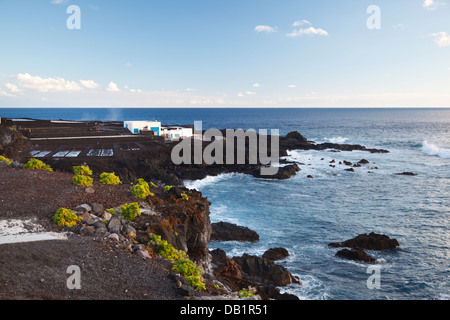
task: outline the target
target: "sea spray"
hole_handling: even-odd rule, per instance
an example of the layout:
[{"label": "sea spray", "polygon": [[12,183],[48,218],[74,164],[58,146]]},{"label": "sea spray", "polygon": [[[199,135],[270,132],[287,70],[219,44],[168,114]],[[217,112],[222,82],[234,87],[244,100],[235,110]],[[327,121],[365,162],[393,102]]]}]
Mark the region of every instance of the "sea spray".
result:
[{"label": "sea spray", "polygon": [[433,156],[437,156],[443,159],[450,159],[450,149],[442,148],[436,146],[436,145],[429,143],[425,141],[422,145],[420,151],[428,155]]}]

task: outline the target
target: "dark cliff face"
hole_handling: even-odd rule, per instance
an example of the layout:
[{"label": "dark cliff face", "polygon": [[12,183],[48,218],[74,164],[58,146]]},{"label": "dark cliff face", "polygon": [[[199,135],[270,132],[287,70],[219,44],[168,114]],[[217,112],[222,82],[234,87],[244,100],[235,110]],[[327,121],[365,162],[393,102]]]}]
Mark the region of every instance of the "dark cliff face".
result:
[{"label": "dark cliff face", "polygon": [[[149,212],[136,219],[135,223],[137,232],[138,239],[140,243],[147,243],[150,239],[151,234],[161,235],[162,238],[170,243],[177,249],[186,252],[192,260],[200,263],[204,263],[208,261],[208,257],[209,247],[208,242],[212,233],[209,208],[210,202],[199,192],[183,188],[173,187],[169,192],[149,197],[147,201],[149,205]],[[181,197],[181,193],[188,195],[188,200]]]}]

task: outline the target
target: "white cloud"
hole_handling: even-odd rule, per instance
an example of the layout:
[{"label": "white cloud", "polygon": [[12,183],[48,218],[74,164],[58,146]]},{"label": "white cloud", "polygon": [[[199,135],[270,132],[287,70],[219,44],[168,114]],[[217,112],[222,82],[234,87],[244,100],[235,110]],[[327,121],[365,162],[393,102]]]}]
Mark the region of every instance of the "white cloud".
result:
[{"label": "white cloud", "polygon": [[124,65],[127,67],[132,67],[132,63],[128,62]]},{"label": "white cloud", "polygon": [[287,88],[296,88],[297,86],[292,84],[287,86],[289,87]]},{"label": "white cloud", "polygon": [[294,22],[292,26],[294,27],[298,27],[306,25],[310,26],[312,25],[311,22],[310,22],[307,20],[300,20],[295,22]]},{"label": "white cloud", "polygon": [[240,97],[244,97],[244,94],[240,93],[238,93],[237,96]]},{"label": "white cloud", "polygon": [[10,83],[6,83],[5,85],[6,89],[7,87],[11,93],[21,93],[22,91],[22,90],[18,88],[19,87],[15,85]]},{"label": "white cloud", "polygon": [[424,0],[423,7],[427,9],[428,10],[434,10],[440,5],[445,5],[445,3],[442,3],[438,1],[434,0]]},{"label": "white cloud", "polygon": [[307,27],[309,28],[302,28],[293,30],[292,32],[287,34],[288,37],[297,37],[306,35],[309,36],[327,36],[329,35],[328,32],[320,28],[315,28],[312,26]]},{"label": "white cloud", "polygon": [[277,32],[277,27],[273,27],[265,25],[259,25],[254,28],[255,31],[260,32],[270,33]]},{"label": "white cloud", "polygon": [[260,87],[261,85],[258,83],[254,83],[256,84],[251,85],[256,88],[256,87]]},{"label": "white cloud", "polygon": [[90,89],[94,89],[100,87],[100,85],[94,81],[92,80],[80,80],[81,85],[86,88]]},{"label": "white cloud", "polygon": [[74,81],[69,81],[59,77],[53,78],[42,78],[38,76],[33,76],[27,73],[23,74],[19,74],[15,76],[19,84],[19,86],[28,89],[35,90],[40,92],[59,91],[82,91],[82,85]]},{"label": "white cloud", "polygon": [[117,85],[117,84],[111,81],[106,88],[106,91],[111,92],[119,92],[120,90]]},{"label": "white cloud", "polygon": [[431,35],[434,37],[434,42],[440,47],[445,47],[450,46],[450,35],[449,35],[445,32],[438,32]]},{"label": "white cloud", "polygon": [[58,4],[56,5],[60,4],[63,4],[67,2],[67,0],[52,0],[51,3],[54,4]]},{"label": "white cloud", "polygon": [[249,95],[256,95],[256,92],[247,91],[246,94]]}]

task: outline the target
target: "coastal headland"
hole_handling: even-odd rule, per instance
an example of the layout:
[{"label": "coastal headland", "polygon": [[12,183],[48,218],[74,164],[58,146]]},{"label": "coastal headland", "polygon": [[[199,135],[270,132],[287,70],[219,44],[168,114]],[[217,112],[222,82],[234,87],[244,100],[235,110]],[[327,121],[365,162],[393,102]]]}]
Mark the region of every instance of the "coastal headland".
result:
[{"label": "coastal headland", "polygon": [[[294,283],[301,286],[301,281],[273,259],[248,255],[231,258],[221,249],[210,251],[208,243],[216,226],[211,223],[209,213],[210,202],[200,192],[185,188],[183,180],[195,180],[224,173],[237,172],[265,179],[288,179],[301,171],[301,164],[280,160],[278,173],[273,176],[260,175],[260,164],[187,164],[175,165],[171,160],[171,151],[179,142],[148,134],[133,135],[119,122],[97,122],[53,121],[26,119],[5,120],[0,127],[0,155],[11,160],[0,162],[0,221],[4,221],[5,229],[0,229],[0,254],[3,272],[0,278],[0,299],[239,299],[298,299],[290,294],[281,294],[278,287]],[[389,151],[354,145],[310,142],[298,132],[292,132],[279,139],[279,157],[287,156],[289,150],[366,151],[370,153],[385,153]],[[194,286],[174,268],[174,261],[163,257],[160,250],[162,245],[176,252],[184,252],[200,271],[203,288]],[[34,230],[64,234],[66,239],[9,243],[10,231],[19,225],[24,229],[13,236],[18,237]],[[79,218],[79,223],[71,227],[57,225],[52,218],[60,207],[73,210]],[[75,166],[88,166],[92,172],[93,184],[89,187],[73,185],[73,171]],[[69,290],[66,285],[66,269],[73,265],[81,267],[82,290]],[[139,199],[130,192],[130,186],[137,184],[139,178],[151,184],[151,196]],[[136,202],[141,212],[135,219],[124,219],[121,206]],[[23,166],[30,159],[39,159],[51,167],[53,171],[29,170]],[[122,184],[110,185],[98,181],[105,171],[119,176]],[[227,225],[226,238],[220,241],[247,239],[234,239],[233,232],[241,233],[243,227]],[[364,166],[364,159],[357,165],[341,164],[342,170]],[[249,144],[236,145],[236,152],[242,147],[248,160]],[[202,141],[202,147],[206,148],[211,142]],[[253,241],[258,241],[250,229]]]}]

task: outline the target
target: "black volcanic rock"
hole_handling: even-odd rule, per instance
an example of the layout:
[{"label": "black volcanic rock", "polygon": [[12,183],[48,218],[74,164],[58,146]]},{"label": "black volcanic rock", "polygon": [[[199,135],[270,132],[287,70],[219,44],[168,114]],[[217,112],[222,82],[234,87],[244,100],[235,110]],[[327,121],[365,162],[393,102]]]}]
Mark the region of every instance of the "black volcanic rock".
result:
[{"label": "black volcanic rock", "polygon": [[268,259],[273,260],[273,261],[282,259],[289,256],[290,255],[287,249],[279,247],[280,248],[272,248],[266,251],[262,256],[264,258]]},{"label": "black volcanic rock", "polygon": [[357,248],[359,249],[353,248],[355,249],[345,249],[341,250],[336,253],[336,256],[350,260],[359,261],[366,263],[377,263],[377,260],[369,255],[362,249]]},{"label": "black volcanic rock", "polygon": [[251,279],[256,282],[264,284],[271,284],[277,286],[284,286],[292,283],[296,283],[300,284],[300,280],[292,275],[289,270],[280,265],[276,264],[271,260],[251,255],[245,254],[240,257],[234,257],[233,259],[242,269],[245,274]]},{"label": "black volcanic rock", "polygon": [[279,167],[277,173],[273,175],[265,175],[261,174],[261,170],[259,169],[255,170],[252,175],[257,178],[274,179],[285,180],[290,178],[295,175],[298,171],[302,171],[301,170],[297,164],[293,164],[291,165],[287,165],[283,167]]},{"label": "black volcanic rock", "polygon": [[418,175],[412,172],[403,172],[401,173],[397,173],[397,175],[401,175],[412,176],[416,176]]},{"label": "black volcanic rock", "polygon": [[259,235],[254,231],[248,228],[225,222],[220,222],[211,224],[212,230],[210,240],[217,241],[231,241],[252,242],[259,242]]},{"label": "black volcanic rock", "polygon": [[330,243],[329,246],[331,247],[340,248],[344,247],[351,248],[357,248],[371,250],[380,251],[387,250],[391,250],[395,249],[400,246],[396,239],[391,239],[385,235],[372,233],[368,234],[362,234],[352,239],[342,242]]}]

